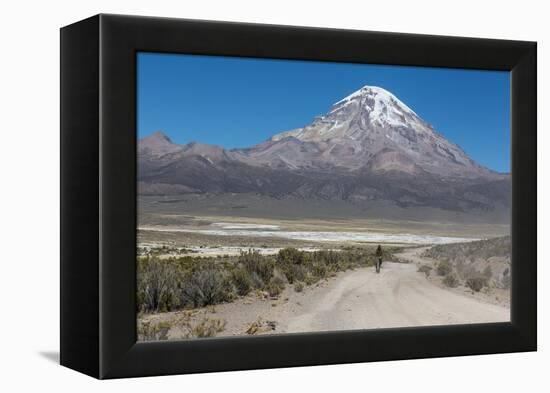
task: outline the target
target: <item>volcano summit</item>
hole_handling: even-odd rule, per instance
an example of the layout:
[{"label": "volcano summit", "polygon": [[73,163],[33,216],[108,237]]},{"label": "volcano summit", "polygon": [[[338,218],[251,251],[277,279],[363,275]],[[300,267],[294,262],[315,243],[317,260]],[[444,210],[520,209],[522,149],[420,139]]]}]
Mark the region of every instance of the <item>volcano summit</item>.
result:
[{"label": "volcano summit", "polygon": [[457,145],[448,140],[392,93],[380,87],[366,86],[336,102],[325,115],[320,116],[304,127],[276,134],[266,141],[248,148],[227,150],[221,147],[193,142],[182,145],[175,144],[160,131],[138,141],[138,171],[139,191],[141,195],[190,195],[212,197],[228,194],[283,200],[288,202],[314,200],[348,204],[360,211],[368,212],[372,206],[397,207],[404,210],[417,208],[436,209],[456,213],[470,213],[490,217],[490,221],[506,221],[511,203],[510,175],[495,172],[476,163]]}]

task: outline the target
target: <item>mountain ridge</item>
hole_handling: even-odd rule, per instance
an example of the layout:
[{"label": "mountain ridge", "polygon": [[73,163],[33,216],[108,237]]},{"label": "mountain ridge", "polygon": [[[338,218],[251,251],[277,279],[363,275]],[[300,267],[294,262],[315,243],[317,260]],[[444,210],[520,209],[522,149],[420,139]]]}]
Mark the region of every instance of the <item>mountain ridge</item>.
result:
[{"label": "mountain ridge", "polygon": [[304,127],[276,134],[267,140],[247,148],[231,149],[195,142],[182,145],[175,144],[163,133],[158,131],[138,142],[138,178],[141,193],[202,193],[216,195],[227,193],[248,193],[280,198],[292,198],[340,200],[362,205],[373,200],[386,200],[401,206],[432,206],[457,211],[477,209],[481,211],[510,206],[510,176],[484,167],[474,161],[457,145],[449,141],[393,94],[380,87],[364,86],[333,105],[325,115],[316,117],[313,122]]}]

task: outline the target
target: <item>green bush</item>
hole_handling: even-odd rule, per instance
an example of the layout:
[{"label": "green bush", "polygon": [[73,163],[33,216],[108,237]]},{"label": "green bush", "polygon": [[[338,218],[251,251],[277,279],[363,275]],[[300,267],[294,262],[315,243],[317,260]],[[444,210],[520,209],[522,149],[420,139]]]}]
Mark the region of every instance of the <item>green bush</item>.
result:
[{"label": "green bush", "polygon": [[250,250],[247,252],[241,252],[238,262],[252,275],[256,275],[262,282],[262,286],[269,282],[273,274],[274,267],[274,263],[270,258],[262,256],[258,251],[254,250]]},{"label": "green bush", "polygon": [[169,331],[171,327],[169,323],[165,322],[145,321],[139,321],[137,329],[138,337],[138,341],[152,341],[167,340]]},{"label": "green bush", "polygon": [[285,282],[283,278],[279,275],[274,275],[269,282],[266,289],[271,297],[276,297],[284,290],[285,286]]},{"label": "green bush", "polygon": [[252,283],[252,287],[258,289],[263,289],[266,285],[266,284],[258,274],[254,272],[248,274],[250,274],[251,281]]},{"label": "green bush", "polygon": [[213,318],[205,318],[195,325],[190,327],[188,333],[184,336],[187,338],[200,338],[213,337],[224,330],[226,325],[226,321],[221,319]]},{"label": "green bush", "polygon": [[322,263],[317,263],[312,264],[312,268],[311,270],[313,275],[321,279],[327,278],[328,274],[328,269],[326,265]]},{"label": "green bush", "polygon": [[466,285],[471,289],[476,292],[479,292],[483,287],[487,285],[487,279],[484,277],[471,277],[473,278],[468,278],[466,281]]},{"label": "green bush", "polygon": [[312,285],[318,282],[321,279],[317,276],[312,274],[308,274],[305,278],[304,283],[309,286],[310,285]]},{"label": "green bush", "polygon": [[153,312],[166,311],[171,309],[177,305],[177,296],[176,292],[177,284],[177,272],[170,263],[157,257],[138,258],[137,281],[137,301],[138,311],[147,312]]},{"label": "green bush", "polygon": [[345,257],[349,256],[349,253],[344,254],[331,250],[321,250],[313,253],[315,261],[319,262],[325,265],[336,267]]},{"label": "green bush", "polygon": [[438,263],[436,270],[439,276],[445,276],[452,272],[452,267],[450,263],[447,261],[442,261]]},{"label": "green bush", "polygon": [[[250,250],[237,256],[207,257],[174,254],[170,257],[162,259],[158,256],[176,248],[165,246],[162,252],[148,252],[137,258],[137,312],[160,312],[208,306],[231,300],[235,295],[244,296],[254,289],[265,290],[275,297],[283,291],[286,283],[295,284],[295,290],[300,291],[307,285],[311,285],[334,274],[338,271],[352,269],[356,267],[372,265],[375,258],[373,248],[349,247],[341,251],[325,250],[311,252],[301,251],[295,248],[284,248],[276,256],[262,255],[257,251]],[[387,259],[391,259],[390,249],[385,249]]]},{"label": "green bush", "polygon": [[308,258],[308,254],[295,248],[290,247],[286,248],[280,250],[277,255],[277,264],[292,264],[301,265],[307,262]]},{"label": "green bush", "polygon": [[194,307],[201,307],[220,303],[231,299],[231,289],[229,283],[224,277],[222,273],[213,267],[206,267],[206,268],[194,271],[189,274],[181,284],[182,294],[182,303]]},{"label": "green bush", "polygon": [[236,268],[232,273],[232,281],[236,289],[237,294],[241,296],[247,295],[251,290],[254,284],[251,277],[249,272],[243,268]]},{"label": "green bush", "polygon": [[447,286],[452,288],[456,288],[459,284],[459,281],[457,277],[454,273],[450,272],[452,273],[447,274],[443,280],[443,283]]},{"label": "green bush", "polygon": [[281,266],[282,271],[289,283],[293,283],[297,281],[303,281],[307,274],[307,268],[302,265],[289,264]]}]

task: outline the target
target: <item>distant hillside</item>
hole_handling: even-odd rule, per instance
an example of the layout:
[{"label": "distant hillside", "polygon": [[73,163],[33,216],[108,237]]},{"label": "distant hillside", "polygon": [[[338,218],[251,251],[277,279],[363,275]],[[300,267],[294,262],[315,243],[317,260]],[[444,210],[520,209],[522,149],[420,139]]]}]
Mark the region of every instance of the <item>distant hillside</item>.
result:
[{"label": "distant hillside", "polygon": [[420,208],[444,210],[458,214],[468,213],[487,218],[487,222],[508,222],[511,202],[511,183],[509,175],[495,172],[476,163],[457,145],[448,140],[391,93],[379,87],[365,86],[349,96],[335,103],[327,114],[318,117],[308,126],[275,135],[265,142],[247,148],[228,150],[221,147],[193,142],[182,145],[176,144],[160,131],[138,141],[138,178],[140,195],[160,196],[171,195],[186,195],[219,196],[235,194],[259,195],[264,198],[343,202],[356,207],[360,211],[366,211],[378,203],[412,210]]}]

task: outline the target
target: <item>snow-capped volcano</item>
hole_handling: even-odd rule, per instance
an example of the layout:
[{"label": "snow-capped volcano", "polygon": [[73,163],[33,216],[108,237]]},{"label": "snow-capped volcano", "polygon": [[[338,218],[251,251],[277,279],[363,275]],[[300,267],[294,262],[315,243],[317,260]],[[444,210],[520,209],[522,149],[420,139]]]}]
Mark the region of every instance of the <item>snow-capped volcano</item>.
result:
[{"label": "snow-capped volcano", "polygon": [[[480,166],[470,159],[460,147],[447,140],[422,119],[410,108],[394,95],[381,87],[365,86],[335,103],[327,114],[318,117],[310,124],[302,128],[281,133],[274,136],[267,142],[252,149],[248,156],[266,165],[280,165],[285,162],[291,167],[325,167],[330,166],[351,170],[366,168],[373,170],[392,170],[413,173],[424,172],[445,176],[469,177],[492,176],[493,172]],[[293,145],[298,141],[308,144],[308,153],[291,157],[284,156],[284,150],[279,145],[293,139]]]},{"label": "snow-capped volcano", "polygon": [[[312,141],[327,140],[335,137],[352,136],[349,132],[354,125],[358,125],[364,128],[370,126],[415,127],[421,132],[425,125],[418,115],[395,96],[383,88],[372,86],[365,86],[334,104],[331,109],[326,115],[318,117],[312,124],[304,128],[286,132],[273,136],[271,140],[276,141],[288,136],[292,136],[302,140],[308,140]],[[353,125],[350,128],[345,125]]]},{"label": "snow-capped volcano", "polygon": [[365,86],[342,100],[336,103],[330,113],[334,112],[343,111],[349,106],[355,104],[364,110],[370,122],[374,125],[399,127],[402,126],[419,126],[419,130],[422,130],[424,124],[417,114],[395,96],[383,88],[371,86]]},{"label": "snow-capped volcano", "polygon": [[286,201],[291,205],[293,200],[322,200],[339,201],[353,205],[359,214],[380,203],[391,210],[395,206],[401,208],[418,207],[456,212],[472,212],[508,217],[510,201],[510,179],[508,175],[496,173],[475,163],[460,147],[446,139],[412,109],[391,93],[380,87],[366,86],[333,104],[325,115],[317,117],[308,126],[278,134],[264,142],[244,149],[227,150],[222,147],[198,143],[180,145],[172,143],[168,137],[158,132],[139,141],[138,150],[138,176],[140,193],[150,195],[189,194],[216,196],[229,195],[252,195],[256,198],[273,198]]}]

